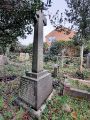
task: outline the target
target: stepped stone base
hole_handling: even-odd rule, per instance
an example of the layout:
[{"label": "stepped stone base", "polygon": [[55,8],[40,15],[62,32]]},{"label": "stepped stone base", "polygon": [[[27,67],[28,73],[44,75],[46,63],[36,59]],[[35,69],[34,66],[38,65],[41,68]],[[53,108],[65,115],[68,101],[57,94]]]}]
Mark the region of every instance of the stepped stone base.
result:
[{"label": "stepped stone base", "polygon": [[[41,118],[41,116],[43,112],[46,107],[46,104],[45,103],[43,104],[42,105],[38,110],[36,110],[32,108],[28,105],[23,102],[22,100],[18,99],[15,101],[19,106],[21,106],[29,112],[32,119],[34,119],[34,118],[38,120],[42,119]],[[46,102],[52,99],[52,98],[56,92],[54,89],[52,92],[48,97],[46,101]],[[31,119],[30,118],[30,120],[31,120]]]},{"label": "stepped stone base", "polygon": [[43,71],[38,73],[34,73],[26,72],[26,76],[23,76],[21,79],[20,84],[20,88],[18,100],[21,101],[28,106],[32,106],[30,107],[37,111],[42,105],[51,93],[52,91],[52,78],[50,73],[49,73],[45,70]]}]

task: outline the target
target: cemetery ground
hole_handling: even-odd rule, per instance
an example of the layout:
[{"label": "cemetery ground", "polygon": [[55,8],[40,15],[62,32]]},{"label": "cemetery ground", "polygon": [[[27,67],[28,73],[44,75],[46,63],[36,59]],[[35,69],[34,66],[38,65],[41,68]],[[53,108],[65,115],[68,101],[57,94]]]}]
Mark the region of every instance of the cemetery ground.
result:
[{"label": "cemetery ground", "polygon": [[[85,90],[89,92],[90,92],[90,84],[78,83],[81,81],[73,80],[74,79],[81,79],[84,81],[85,79],[88,83],[90,79],[90,69],[88,68],[86,68],[86,62],[84,62],[83,70],[83,74],[80,74],[79,69],[79,58],[66,58],[65,57],[63,69],[61,66],[61,60],[56,61],[58,62],[49,61],[44,63],[44,68],[48,70],[52,73],[53,71],[53,65],[57,63],[59,64],[59,72],[56,77],[53,78],[53,86],[56,91],[55,95],[53,96],[52,100],[48,101],[47,101],[46,105],[47,105],[41,117],[41,120],[90,120],[90,101],[86,99],[86,100],[79,96],[75,98],[75,97],[68,96],[67,94],[63,95],[62,93],[63,87],[63,83],[66,81],[64,80],[69,81],[70,85],[69,83],[70,86],[81,90]],[[25,74],[25,71],[30,70],[31,70],[31,59],[30,61],[26,61],[20,62],[18,57],[17,57],[14,55],[13,54],[10,58],[9,64],[1,66],[0,67],[0,120],[32,120],[30,116],[29,111],[26,110],[14,103],[13,102],[17,97],[19,89],[19,81],[21,76]]]}]

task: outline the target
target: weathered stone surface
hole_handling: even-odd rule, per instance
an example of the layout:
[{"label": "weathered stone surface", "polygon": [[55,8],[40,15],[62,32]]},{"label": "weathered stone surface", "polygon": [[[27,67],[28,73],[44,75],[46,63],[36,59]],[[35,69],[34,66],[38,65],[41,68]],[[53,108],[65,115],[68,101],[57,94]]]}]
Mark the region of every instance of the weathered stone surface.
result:
[{"label": "weathered stone surface", "polygon": [[47,70],[44,70],[38,73],[28,72],[26,70],[26,76],[36,78],[38,78],[42,76],[47,73]]},{"label": "weathered stone surface", "polygon": [[69,88],[71,87],[67,85],[64,85],[64,89],[63,93],[64,95],[68,95],[78,98],[83,99],[90,100],[90,92],[83,90],[73,88]]},{"label": "weathered stone surface", "polygon": [[44,16],[42,11],[38,11],[36,14],[36,17],[34,25],[34,36],[33,49],[32,66],[32,73],[30,72],[26,72],[26,76],[22,77],[20,83],[20,88],[19,95],[18,99],[22,101],[24,103],[23,105],[23,107],[25,103],[26,104],[30,106],[35,110],[37,111],[45,101],[51,93],[52,91],[52,81],[51,74],[46,71],[43,70],[43,24],[46,25],[46,19],[44,19]]},{"label": "weathered stone surface", "polygon": [[3,65],[8,64],[8,60],[6,56],[2,55],[0,55],[0,65]]},{"label": "weathered stone surface", "polygon": [[42,12],[41,11],[37,11],[37,16],[40,16],[36,18],[37,20],[37,21],[34,25],[34,36],[33,49],[33,53],[32,68],[32,72],[38,73],[39,72],[43,71],[43,25],[47,25],[44,23],[46,23],[46,19],[44,19],[44,16]]},{"label": "weathered stone surface", "polygon": [[26,76],[21,78],[20,87],[19,98],[21,99],[26,103],[30,105],[36,110],[38,110],[47,98],[52,91],[52,81],[51,74],[47,72],[47,74],[45,71],[44,75],[42,71],[42,76],[37,77],[39,78],[31,77]]},{"label": "weathered stone surface", "polygon": [[25,56],[25,60],[29,60],[30,58],[29,53],[26,53]]},{"label": "weathered stone surface", "polygon": [[90,53],[88,53],[87,56],[87,68],[90,68]]},{"label": "weathered stone surface", "polygon": [[54,64],[53,69],[54,67],[53,76],[53,77],[57,77],[57,76],[59,72],[59,65],[58,64]]},{"label": "weathered stone surface", "polygon": [[71,112],[71,108],[68,104],[64,104],[62,107],[62,110],[69,113]]},{"label": "weathered stone surface", "polygon": [[22,62],[25,61],[25,55],[26,57],[25,53],[20,53],[19,60],[20,61]]},{"label": "weathered stone surface", "polygon": [[70,91],[69,95],[70,93],[70,95],[78,98],[90,100],[90,93],[88,91],[82,90],[71,88]]},{"label": "weathered stone surface", "polygon": [[[28,105],[24,103],[21,99],[17,99],[16,102],[19,106],[21,106],[25,109],[27,109],[30,113],[31,119],[29,120],[33,120],[35,118],[39,120],[41,120],[41,116],[43,112],[46,107],[46,106],[45,102],[37,111],[33,109]],[[49,96],[46,101],[47,101],[51,100],[54,95],[55,93],[56,95],[56,91],[54,89],[51,94]]]},{"label": "weathered stone surface", "polygon": [[33,106],[35,106],[35,94],[34,96],[35,92],[34,94],[35,91],[34,90],[35,82],[23,77],[20,83],[20,93],[19,94],[20,98],[21,98],[28,103],[29,103]]}]

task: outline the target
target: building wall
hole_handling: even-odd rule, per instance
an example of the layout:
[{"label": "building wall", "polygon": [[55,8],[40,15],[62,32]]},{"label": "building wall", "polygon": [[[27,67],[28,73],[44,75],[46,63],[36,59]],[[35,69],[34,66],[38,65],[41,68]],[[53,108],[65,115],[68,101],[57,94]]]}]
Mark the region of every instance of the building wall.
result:
[{"label": "building wall", "polygon": [[[45,38],[46,43],[49,45],[50,48],[52,42],[55,41],[69,41],[74,37],[75,33],[75,31],[70,31],[70,33],[67,33],[68,29],[66,27],[64,31],[63,30],[59,31],[61,30],[57,31],[59,30],[54,30],[48,34]],[[76,56],[78,52],[78,50],[74,47],[73,46],[68,48],[67,47],[67,51],[66,55],[71,56]]]}]

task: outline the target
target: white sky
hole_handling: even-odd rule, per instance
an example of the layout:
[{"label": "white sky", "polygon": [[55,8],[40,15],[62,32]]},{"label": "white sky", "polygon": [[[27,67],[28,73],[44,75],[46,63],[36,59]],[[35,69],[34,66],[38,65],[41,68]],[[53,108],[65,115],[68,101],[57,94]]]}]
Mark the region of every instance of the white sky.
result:
[{"label": "white sky", "polygon": [[[55,14],[58,9],[60,12],[61,13],[65,12],[64,11],[67,7],[65,0],[52,0],[53,3],[52,4],[51,8],[48,8],[50,9],[45,13],[47,14],[49,10],[49,12],[52,16],[53,15]],[[45,26],[43,31],[44,33],[44,42],[45,40],[45,36],[54,29],[52,25],[51,25],[49,20],[47,16],[47,26]],[[29,34],[26,39],[23,39],[19,38],[19,41],[22,43],[20,44],[27,45],[33,42],[33,32],[30,36]],[[42,0],[45,1],[47,0]]]}]

